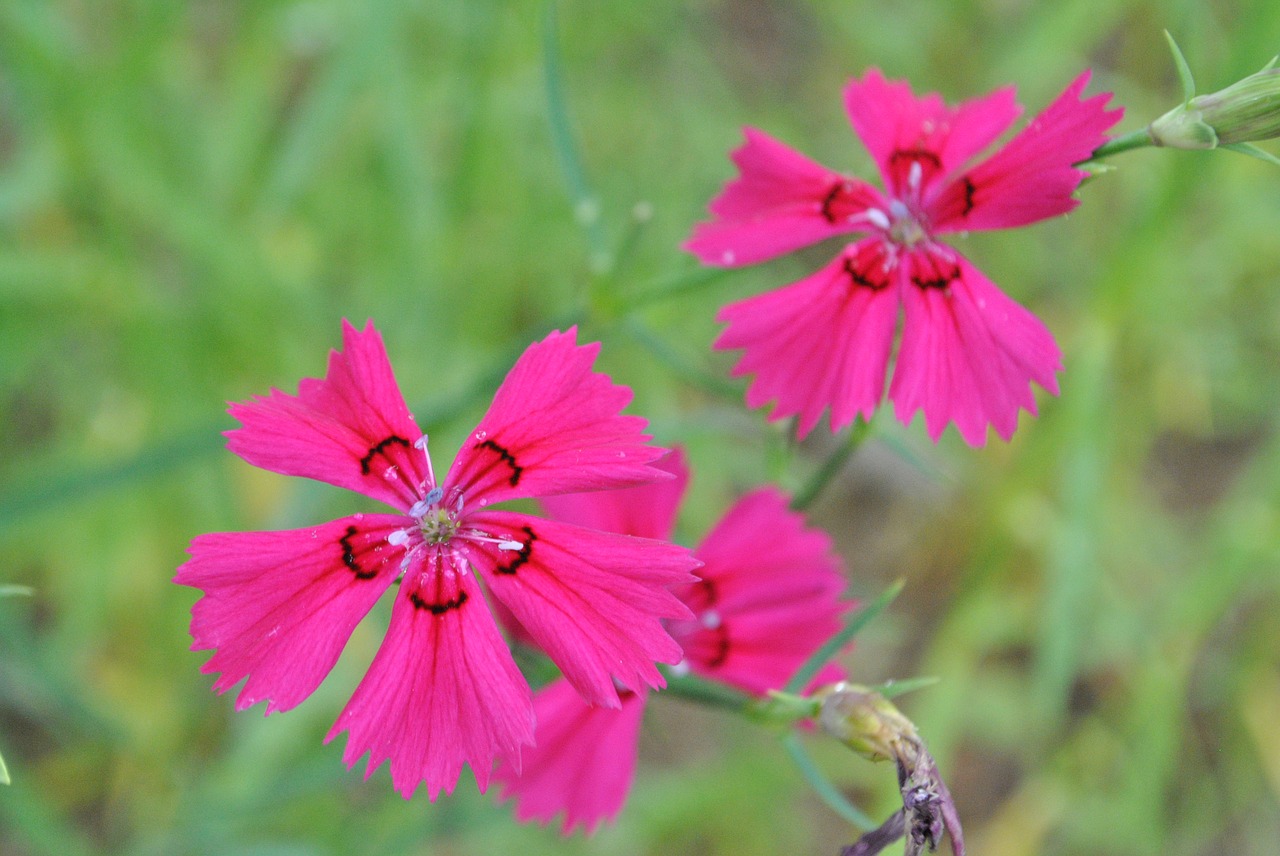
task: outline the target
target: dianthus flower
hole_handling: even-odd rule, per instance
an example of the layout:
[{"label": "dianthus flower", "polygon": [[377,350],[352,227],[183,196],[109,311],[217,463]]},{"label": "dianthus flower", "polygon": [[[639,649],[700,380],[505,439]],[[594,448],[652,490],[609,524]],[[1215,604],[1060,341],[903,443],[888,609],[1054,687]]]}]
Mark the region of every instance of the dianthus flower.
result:
[{"label": "dianthus flower", "polygon": [[[825,532],[806,527],[802,516],[788,508],[786,496],[772,488],[760,488],[740,499],[693,551],[702,564],[699,581],[676,587],[676,593],[692,612],[692,617],[668,623],[669,630],[685,651],[678,669],[721,681],[756,696],[782,686],[809,656],[841,628],[841,614],[852,604],[839,598],[846,584],[842,567]],[[505,785],[502,797],[515,799],[518,819],[548,822],[563,810],[565,834],[579,824],[589,832],[621,811],[636,767],[638,734],[646,699],[644,692],[627,694],[619,711],[589,706],[559,679],[535,694],[537,746],[525,753],[523,771],[500,765],[496,774]],[[669,539],[689,473],[678,450],[657,464],[677,476],[673,481],[608,492],[555,497],[542,502],[554,517],[586,526],[657,539]]]},{"label": "dianthus flower", "polygon": [[697,564],[683,548],[487,507],[507,500],[644,483],[670,476],[648,465],[665,451],[648,445],[643,418],[619,415],[631,392],[591,369],[599,344],[576,346],[575,331],[553,333],[525,350],[501,385],[487,413],[466,440],[443,482],[437,483],[423,436],[399,392],[379,334],[370,323],[362,332],[343,322],[344,350],[331,353],[325,379],[303,379],[296,396],[278,391],[229,408],[242,427],[228,432],[230,449],[255,466],[349,488],[393,506],[396,514],[360,514],[293,531],[206,534],[195,538],[175,582],[205,590],[192,612],[193,649],[217,649],[202,671],[222,673],[213,686],[223,692],[247,677],[236,704],[238,710],[268,699],[266,713],[291,709],[311,694],[331,669],[356,625],[393,582],[400,581],[386,636],[362,681],[325,740],[349,731],[343,762],[351,766],[368,751],[367,777],[388,758],[394,785],[407,799],[424,780],[431,798],[452,790],[465,761],[483,791],[496,757],[519,768],[521,747],[533,743],[532,694],[498,629],[476,576],[559,666],[575,692],[594,705],[619,707],[619,686],[636,690],[665,684],[653,661],[675,663],[682,654],[660,622],[689,616],[667,587],[688,581]]},{"label": "dianthus flower", "polygon": [[1062,356],[1050,333],[1031,313],[1010,299],[940,237],[952,233],[1016,227],[1068,212],[1078,203],[1071,197],[1085,173],[1071,166],[1091,156],[1123,111],[1105,109],[1109,93],[1080,99],[1090,73],[1084,72],[1048,107],[998,151],[974,165],[968,164],[1010,126],[1020,112],[1011,87],[951,108],[935,93],[917,99],[905,82],[889,82],[875,69],[846,86],[845,103],[852,125],[878,166],[885,190],[825,168],[754,128],[745,129],[746,142],[731,155],[740,172],[709,205],[713,220],[697,225],[685,247],[708,265],[749,265],[840,234],[862,233],[824,269],[787,287],[725,306],[717,318],[729,325],[714,345],[721,349],[746,349],[733,374],[755,376],[746,394],[749,407],[774,402],[770,419],[799,415],[798,434],[807,435],[829,406],[833,433],[860,415],[868,420],[881,400],[900,307],[905,317],[889,397],[904,424],[923,409],[928,433],[935,442],[951,421],[968,444],[983,445],[990,425],[1006,441],[1016,429],[1019,407],[1036,413],[1031,381],[1055,394]]}]

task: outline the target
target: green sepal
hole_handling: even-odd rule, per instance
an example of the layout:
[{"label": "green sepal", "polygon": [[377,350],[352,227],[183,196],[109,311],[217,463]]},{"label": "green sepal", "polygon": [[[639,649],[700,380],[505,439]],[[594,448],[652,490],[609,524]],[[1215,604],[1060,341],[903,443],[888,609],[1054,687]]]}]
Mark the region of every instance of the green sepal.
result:
[{"label": "green sepal", "polygon": [[1276,166],[1280,166],[1280,158],[1260,148],[1249,143],[1233,143],[1221,146],[1221,148],[1233,151],[1250,156]]},{"label": "green sepal", "polygon": [[1189,65],[1179,47],[1169,31],[1165,29],[1164,34],[1169,45],[1182,87],[1184,100],[1185,107],[1195,95],[1195,84]]}]

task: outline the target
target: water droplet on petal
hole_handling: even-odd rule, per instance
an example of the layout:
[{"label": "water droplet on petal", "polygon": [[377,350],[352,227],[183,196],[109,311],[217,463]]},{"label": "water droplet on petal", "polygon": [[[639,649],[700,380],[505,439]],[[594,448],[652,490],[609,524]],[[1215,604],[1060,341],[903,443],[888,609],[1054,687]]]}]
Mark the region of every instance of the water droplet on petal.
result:
[{"label": "water droplet on petal", "polygon": [[474,434],[476,441],[481,441],[485,440],[487,436],[487,432],[483,430],[479,430]]}]

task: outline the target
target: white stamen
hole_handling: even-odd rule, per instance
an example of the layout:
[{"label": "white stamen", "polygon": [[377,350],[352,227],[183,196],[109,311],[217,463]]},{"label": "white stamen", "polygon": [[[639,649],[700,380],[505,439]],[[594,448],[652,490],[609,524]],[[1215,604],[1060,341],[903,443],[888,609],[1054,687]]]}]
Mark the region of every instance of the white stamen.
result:
[{"label": "white stamen", "polygon": [[870,208],[865,213],[865,217],[873,225],[882,230],[890,229],[891,221],[885,212],[877,208]]},{"label": "white stamen", "polygon": [[672,676],[677,677],[683,677],[689,674],[690,668],[687,660],[682,660],[668,668]]},{"label": "white stamen", "polygon": [[420,520],[425,515],[433,504],[429,496],[427,498],[421,499],[413,504],[409,510],[409,515]]},{"label": "white stamen", "polygon": [[521,551],[525,546],[520,542],[512,540],[505,540],[497,542],[498,549],[506,551]]},{"label": "white stamen", "polygon": [[410,535],[408,530],[396,530],[389,534],[386,539],[391,546],[401,547],[408,543]]},{"label": "white stamen", "polygon": [[705,629],[712,630],[718,629],[721,625],[722,621],[717,611],[713,610],[706,610],[700,617],[700,622]]},{"label": "white stamen", "polygon": [[923,171],[920,162],[913,160],[910,167],[908,177],[908,183],[911,189],[918,191],[921,184]]}]

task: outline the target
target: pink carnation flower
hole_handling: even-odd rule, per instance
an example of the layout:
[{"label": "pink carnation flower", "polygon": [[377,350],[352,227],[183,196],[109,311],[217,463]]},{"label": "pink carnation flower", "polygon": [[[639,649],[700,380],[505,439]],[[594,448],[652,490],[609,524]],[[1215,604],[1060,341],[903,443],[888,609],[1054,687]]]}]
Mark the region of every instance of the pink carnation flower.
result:
[{"label": "pink carnation flower", "polygon": [[992,156],[969,166],[1021,113],[1010,87],[951,108],[935,93],[917,99],[905,82],[889,82],[875,69],[846,86],[845,103],[854,129],[875,159],[886,189],[829,170],[756,129],[745,129],[746,143],[732,154],[740,173],[709,206],[714,220],[697,225],[685,247],[709,265],[749,265],[840,234],[861,233],[829,266],[787,287],[725,306],[717,319],[729,325],[714,345],[720,349],[746,349],[733,374],[755,376],[746,395],[749,407],[774,402],[770,419],[799,415],[798,434],[806,435],[829,406],[833,433],[860,416],[868,420],[881,400],[900,307],[906,312],[890,393],[897,417],[906,424],[922,409],[930,437],[936,441],[950,421],[969,445],[983,445],[990,425],[1007,441],[1015,430],[1020,407],[1036,413],[1031,381],[1056,394],[1061,355],[1050,333],[1031,313],[1010,299],[940,237],[950,233],[1021,226],[1070,211],[1078,202],[1071,196],[1085,174],[1071,165],[1088,158],[1123,111],[1104,109],[1110,93],[1080,99],[1090,73],[1084,72],[1047,108]]},{"label": "pink carnation flower", "polygon": [[407,799],[424,780],[431,798],[452,791],[465,761],[484,791],[496,756],[519,768],[521,747],[533,743],[533,699],[487,606],[477,576],[559,666],[573,690],[595,706],[620,707],[619,686],[638,690],[665,685],[653,661],[675,663],[682,655],[660,620],[687,618],[688,612],[668,589],[689,580],[697,564],[683,548],[487,507],[500,501],[637,484],[670,476],[649,465],[664,451],[648,445],[640,417],[619,415],[631,392],[591,369],[599,345],[576,346],[575,331],[553,333],[520,356],[441,483],[436,481],[426,444],[397,387],[380,336],[370,323],[362,332],[343,322],[344,351],[331,353],[326,378],[302,380],[297,396],[277,391],[229,409],[244,427],[228,432],[230,450],[258,467],[344,486],[389,504],[397,513],[357,515],[294,531],[207,534],[196,538],[174,581],[205,590],[192,612],[193,649],[217,649],[202,671],[222,673],[213,686],[221,693],[247,678],[235,705],[240,710],[267,699],[266,713],[292,708],[312,693],[332,667],[357,624],[392,583],[400,581],[386,636],[365,676],[325,740],[349,731],[344,760],[350,767],[368,751],[367,777],[388,758],[394,785]]},{"label": "pink carnation flower", "polygon": [[[703,563],[700,580],[675,589],[693,615],[667,624],[685,654],[678,668],[729,684],[755,696],[782,686],[812,653],[841,628],[841,614],[852,604],[839,598],[846,582],[841,564],[826,533],[806,527],[801,515],[788,509],[786,497],[774,488],[761,488],[741,498],[693,552]],[[537,746],[524,754],[524,772],[502,765],[495,774],[504,783],[503,798],[515,798],[517,818],[547,822],[563,810],[565,834],[581,824],[588,832],[620,811],[631,785],[636,762],[636,743],[644,702],[642,693],[630,697],[619,711],[592,707],[572,695],[563,681],[556,681],[536,694]],[[678,450],[658,464],[677,477],[671,481],[604,493],[561,496],[542,501],[557,519],[647,538],[669,539],[689,472]]]}]

